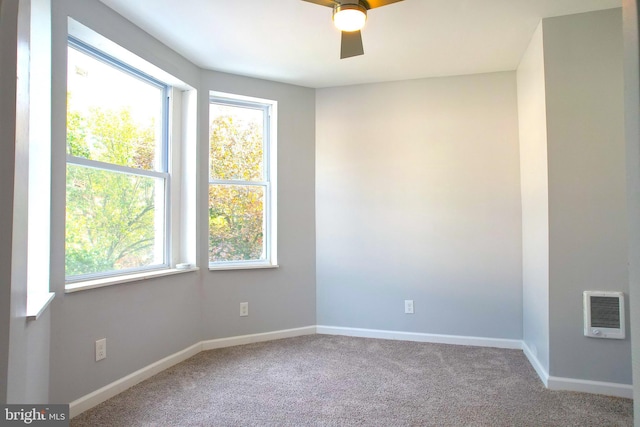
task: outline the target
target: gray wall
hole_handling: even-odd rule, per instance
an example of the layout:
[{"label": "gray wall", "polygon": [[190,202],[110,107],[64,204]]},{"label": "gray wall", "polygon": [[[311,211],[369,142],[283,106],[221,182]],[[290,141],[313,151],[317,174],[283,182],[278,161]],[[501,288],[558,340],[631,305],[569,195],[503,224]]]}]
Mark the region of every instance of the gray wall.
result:
[{"label": "gray wall", "polygon": [[[64,239],[66,84],[66,53],[67,15],[73,18],[170,73],[194,87],[198,87],[200,74],[198,68],[122,18],[97,0],[55,0],[53,5],[52,40],[52,103],[53,107],[52,128],[52,166],[53,170],[51,280],[52,291],[58,294],[51,307],[52,330],[51,335],[51,370],[50,401],[55,402],[69,402],[200,341],[200,277],[201,273],[189,273],[68,294],[64,294]],[[107,359],[95,363],[94,346],[95,340],[107,337]]]},{"label": "gray wall", "polygon": [[[639,51],[638,6],[636,0],[625,0],[623,8],[624,27],[625,83],[625,126],[626,138],[627,194],[629,225],[629,275],[631,318],[631,324],[640,326],[640,175],[640,88]],[[631,332],[632,338],[632,362],[633,374],[635,426],[640,427],[640,328],[633,328]]]},{"label": "gray wall", "polygon": [[623,62],[621,9],[610,10],[548,19],[543,21],[548,143],[550,283],[550,376],[631,384],[630,340],[599,340],[583,336],[582,290],[613,290],[628,293],[627,254],[627,230],[623,87]]},{"label": "gray wall", "polygon": [[30,336],[26,329],[27,324],[25,319],[27,298],[27,245],[21,243],[27,240],[27,223],[28,195],[24,183],[28,181],[29,116],[29,71],[30,1],[19,1],[16,101],[15,144],[15,171],[14,176],[13,213],[11,283],[10,341],[7,401],[11,403],[25,402],[28,395],[25,379],[29,376],[29,369],[27,364],[28,344]]},{"label": "gray wall", "polygon": [[[479,75],[418,80],[323,89],[317,91],[316,137],[317,321],[321,325],[496,338],[522,339],[522,290],[521,221],[516,84],[515,71]],[[404,299],[414,299],[415,315],[404,315]]]},{"label": "gray wall", "polygon": [[[206,136],[200,149],[201,183],[207,183],[207,169],[208,102],[209,90],[267,99],[278,101],[278,119],[277,161],[278,167],[278,269],[268,269],[223,271],[204,271],[201,299],[203,314],[203,339],[210,339],[287,329],[315,325],[316,314],[315,293],[315,196],[314,166],[315,160],[315,91],[312,89],[210,71],[202,71],[201,102],[201,133]],[[201,239],[200,265],[207,266],[208,239]],[[202,204],[200,211],[206,211],[208,189],[204,184],[199,193]],[[249,302],[249,317],[239,317],[239,302]],[[204,215],[200,222],[200,229],[206,235],[207,219]]]},{"label": "gray wall", "polygon": [[4,219],[0,223],[0,252],[0,403],[5,403],[7,399],[7,382],[9,365],[10,331],[11,308],[12,304],[11,293],[13,205],[15,160],[15,133],[16,125],[15,121],[16,101],[16,56],[18,0],[0,0],[0,83],[0,149],[0,180],[3,184],[0,188],[0,217]]},{"label": "gray wall", "polygon": [[523,339],[528,348],[547,373],[549,369],[549,219],[546,110],[543,38],[541,23],[536,30],[517,70],[521,190],[522,207],[523,311]]},{"label": "gray wall", "polygon": [[545,19],[534,35],[518,69],[518,90],[520,133],[520,154],[523,218],[523,265],[524,319],[523,338],[542,366],[551,376],[621,383],[631,383],[630,341],[594,340],[583,336],[582,290],[616,290],[628,293],[626,261],[627,254],[625,180],[625,152],[623,130],[622,46],[620,9],[606,11]]},{"label": "gray wall", "polygon": [[[7,218],[11,219],[13,214],[13,226],[6,234],[10,252],[5,259],[11,264],[3,273],[8,272],[8,281],[2,280],[3,285],[10,289],[7,314],[9,330],[8,359],[4,399],[9,403],[18,403],[25,402],[44,403],[48,402],[49,367],[49,337],[50,319],[49,314],[45,314],[36,322],[26,322],[27,280],[27,249],[25,244],[27,233],[27,222],[28,192],[26,186],[28,172],[29,126],[29,58],[30,4],[29,0],[11,1],[4,1],[3,10],[8,12],[7,33],[3,32],[3,45],[8,50],[3,52],[3,62],[7,58],[7,64],[3,71],[3,82],[8,82],[6,102],[13,102],[13,107],[3,106],[4,117],[9,117],[3,140],[3,149],[7,149],[5,160],[12,162],[11,167],[3,168],[3,172],[11,175],[7,180],[8,186],[13,185],[13,192],[1,195],[14,203],[2,203],[9,210]],[[18,2],[17,40],[20,47],[16,62],[15,6]],[[10,227],[12,221],[5,221]],[[18,75],[17,85],[15,79]]]}]

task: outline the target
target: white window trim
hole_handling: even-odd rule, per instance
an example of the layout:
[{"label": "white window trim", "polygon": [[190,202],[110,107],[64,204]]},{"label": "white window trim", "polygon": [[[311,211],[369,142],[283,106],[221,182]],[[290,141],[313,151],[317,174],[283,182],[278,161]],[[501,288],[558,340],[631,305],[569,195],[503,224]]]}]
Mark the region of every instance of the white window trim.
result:
[{"label": "white window trim", "polygon": [[199,267],[192,267],[188,268],[167,268],[148,271],[140,271],[135,273],[123,275],[98,278],[75,283],[67,283],[65,290],[66,294],[114,285],[132,282],[137,282],[150,279],[185,273],[199,271]]},{"label": "white window trim", "polygon": [[27,320],[37,320],[46,309],[53,300],[56,294],[52,292],[35,292],[29,292],[27,299],[27,303],[26,314]]},{"label": "white window trim", "polygon": [[[209,91],[209,104],[214,103],[243,106],[254,108],[262,107],[266,114],[265,121],[267,133],[267,145],[263,147],[263,155],[264,181],[224,180],[212,180],[209,176],[209,164],[207,161],[207,189],[213,184],[228,184],[264,186],[265,190],[265,238],[266,260],[245,260],[221,262],[209,262],[209,271],[278,268],[277,251],[277,101],[267,99],[251,97],[216,91]],[[208,230],[207,232],[207,253],[208,251]],[[210,135],[208,138],[208,147]]]},{"label": "white window trim", "polygon": [[104,274],[77,276],[71,279],[65,279],[65,294],[89,289],[189,272],[198,271],[196,255],[196,201],[196,160],[197,134],[196,130],[197,104],[197,91],[182,81],[80,23],[68,17],[68,35],[74,38],[163,83],[168,86],[169,106],[168,113],[168,136],[169,140],[166,155],[167,172],[128,170],[129,168],[109,164],[108,168],[103,167],[102,162],[98,162],[71,156],[71,163],[104,169],[123,169],[121,172],[150,176],[166,177],[166,185],[170,195],[165,199],[165,212],[167,225],[165,265],[156,265],[130,270],[118,270]]},{"label": "white window trim", "polygon": [[[51,36],[51,0],[32,0],[30,6],[28,52],[19,49],[19,54],[29,54],[29,97],[28,120],[29,126],[28,149],[28,174],[26,189],[28,201],[27,214],[27,277],[26,320],[37,320],[54,299],[56,293],[50,292],[51,208]],[[19,13],[26,13],[21,7]]]}]

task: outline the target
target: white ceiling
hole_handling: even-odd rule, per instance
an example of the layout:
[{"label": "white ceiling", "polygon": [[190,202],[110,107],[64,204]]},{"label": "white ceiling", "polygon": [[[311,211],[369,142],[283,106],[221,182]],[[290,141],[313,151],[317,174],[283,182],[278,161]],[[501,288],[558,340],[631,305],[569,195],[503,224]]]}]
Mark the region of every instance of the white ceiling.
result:
[{"label": "white ceiling", "polygon": [[363,83],[511,70],[516,68],[533,32],[541,18],[619,7],[623,0],[406,0],[369,11],[367,24],[362,31],[365,55],[339,60],[340,32],[332,25],[332,9],[297,0],[100,0],[107,5],[197,65],[203,68],[317,88]]}]

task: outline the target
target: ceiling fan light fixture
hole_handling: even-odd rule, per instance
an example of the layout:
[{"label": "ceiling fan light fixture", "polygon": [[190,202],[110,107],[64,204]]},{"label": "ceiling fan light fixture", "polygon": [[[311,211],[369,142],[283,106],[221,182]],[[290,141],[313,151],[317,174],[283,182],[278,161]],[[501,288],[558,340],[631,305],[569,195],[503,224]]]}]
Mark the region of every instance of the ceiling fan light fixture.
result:
[{"label": "ceiling fan light fixture", "polygon": [[364,27],[367,17],[367,9],[363,6],[359,4],[344,4],[342,5],[337,5],[334,9],[333,18],[334,24],[339,30],[347,32],[359,31]]}]

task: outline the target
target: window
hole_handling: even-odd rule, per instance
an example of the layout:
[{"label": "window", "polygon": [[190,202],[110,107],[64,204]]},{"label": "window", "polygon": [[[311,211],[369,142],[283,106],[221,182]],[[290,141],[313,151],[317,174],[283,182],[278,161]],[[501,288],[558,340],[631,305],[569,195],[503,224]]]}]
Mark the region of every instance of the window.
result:
[{"label": "window", "polygon": [[169,169],[169,86],[71,36],[68,43],[67,94],[67,157],[66,182],[65,271],[67,283],[121,274],[170,267],[170,224],[168,220],[171,180]]},{"label": "window", "polygon": [[248,268],[276,266],[275,173],[275,132],[274,128],[275,102],[227,96],[212,96],[210,101],[209,146],[209,246],[208,252],[210,268]]}]

